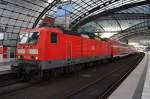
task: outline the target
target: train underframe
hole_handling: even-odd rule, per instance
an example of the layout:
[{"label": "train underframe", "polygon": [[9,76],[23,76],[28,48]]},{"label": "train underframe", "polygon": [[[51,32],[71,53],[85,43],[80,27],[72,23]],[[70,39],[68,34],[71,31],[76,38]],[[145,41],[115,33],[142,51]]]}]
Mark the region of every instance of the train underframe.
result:
[{"label": "train underframe", "polygon": [[47,80],[51,77],[54,76],[52,77],[57,77],[59,75],[63,75],[61,74],[76,72],[84,68],[90,67],[94,65],[92,64],[99,63],[100,63],[107,60],[112,61],[114,61],[116,58],[118,61],[118,57],[114,58],[110,57],[95,57],[91,58],[77,59],[72,60],[74,59],[61,60],[53,61],[37,61],[21,60],[17,60],[11,67],[12,71],[16,73],[17,73],[18,77],[19,78],[24,81],[28,81],[32,79],[42,79]]}]

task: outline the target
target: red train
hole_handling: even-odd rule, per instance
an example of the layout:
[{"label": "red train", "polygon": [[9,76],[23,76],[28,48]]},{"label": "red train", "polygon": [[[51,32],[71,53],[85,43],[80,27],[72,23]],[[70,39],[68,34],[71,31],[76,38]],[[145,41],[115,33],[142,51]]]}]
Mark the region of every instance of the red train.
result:
[{"label": "red train", "polygon": [[4,59],[2,58],[8,58],[8,52],[7,54],[8,48],[4,46],[3,46],[0,45],[0,58]]},{"label": "red train", "polygon": [[20,34],[20,41],[17,46],[17,64],[13,65],[12,66],[12,70],[18,71],[20,75],[26,76],[24,78],[31,77],[30,74],[32,74],[34,70],[35,71],[40,71],[41,75],[43,75],[44,71],[51,70],[57,68],[62,68],[67,67],[78,64],[91,62],[94,61],[111,58],[124,56],[127,55],[134,53],[135,51],[134,47],[125,44],[112,40],[103,40],[99,39],[86,35],[74,33],[66,31],[63,30],[57,27],[45,28],[47,27],[44,27],[40,28],[23,30]]}]

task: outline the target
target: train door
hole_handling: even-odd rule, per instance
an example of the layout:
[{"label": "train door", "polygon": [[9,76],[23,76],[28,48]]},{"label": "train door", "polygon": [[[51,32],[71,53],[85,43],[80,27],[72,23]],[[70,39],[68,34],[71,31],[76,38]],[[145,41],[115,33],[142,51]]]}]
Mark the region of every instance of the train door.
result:
[{"label": "train door", "polygon": [[66,59],[68,60],[72,60],[72,42],[68,40],[66,40]]},{"label": "train door", "polygon": [[62,52],[60,44],[60,34],[59,36],[60,33],[53,31],[52,33],[51,31],[49,38],[50,36],[50,44],[49,42],[48,47],[49,51],[48,49],[46,54],[47,56],[47,57],[51,58],[49,59],[58,60],[63,58],[61,58],[62,56]]}]

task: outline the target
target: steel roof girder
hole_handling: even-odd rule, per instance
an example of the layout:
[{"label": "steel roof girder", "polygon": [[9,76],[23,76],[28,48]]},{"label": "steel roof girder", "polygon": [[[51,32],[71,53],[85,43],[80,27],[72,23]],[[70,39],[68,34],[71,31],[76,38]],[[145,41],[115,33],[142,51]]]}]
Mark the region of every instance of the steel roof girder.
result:
[{"label": "steel roof girder", "polygon": [[74,21],[69,25],[73,27],[70,27],[75,30],[76,28],[77,30],[78,26],[81,26],[85,24],[90,21],[94,20],[100,17],[113,14],[115,12],[130,8],[142,5],[149,4],[150,2],[146,1],[142,1],[140,2],[129,4],[124,5],[116,8],[110,9],[106,11],[104,11],[95,15],[91,16],[88,17],[82,20],[80,19],[79,21],[79,19],[75,21]]}]

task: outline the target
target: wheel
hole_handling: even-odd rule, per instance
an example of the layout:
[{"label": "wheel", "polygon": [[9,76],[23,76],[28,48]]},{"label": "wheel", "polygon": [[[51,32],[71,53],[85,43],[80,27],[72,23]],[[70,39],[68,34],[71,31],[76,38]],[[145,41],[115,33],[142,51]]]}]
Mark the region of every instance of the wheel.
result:
[{"label": "wheel", "polygon": [[50,78],[50,74],[51,74],[49,70],[43,70],[45,71],[41,71],[42,80],[49,80]]},{"label": "wheel", "polygon": [[31,76],[32,77],[30,72],[22,71],[21,76],[21,80],[27,82],[31,80]]}]

